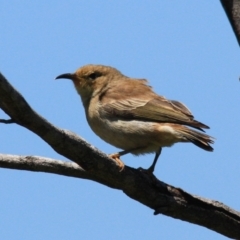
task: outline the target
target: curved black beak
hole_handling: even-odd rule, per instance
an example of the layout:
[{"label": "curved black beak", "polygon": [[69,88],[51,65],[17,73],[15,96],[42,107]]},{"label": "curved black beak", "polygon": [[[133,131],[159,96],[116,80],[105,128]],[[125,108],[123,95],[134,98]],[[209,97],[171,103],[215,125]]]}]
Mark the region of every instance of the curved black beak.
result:
[{"label": "curved black beak", "polygon": [[73,79],[73,74],[69,73],[64,73],[66,74],[62,74],[56,77],[55,80],[58,79],[64,78],[65,79]]}]

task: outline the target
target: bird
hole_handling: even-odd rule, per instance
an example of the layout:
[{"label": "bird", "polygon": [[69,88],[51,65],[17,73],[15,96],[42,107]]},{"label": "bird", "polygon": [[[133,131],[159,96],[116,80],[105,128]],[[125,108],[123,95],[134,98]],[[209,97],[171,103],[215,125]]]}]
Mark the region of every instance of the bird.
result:
[{"label": "bird", "polygon": [[129,153],[136,155],[155,153],[154,159],[150,167],[146,171],[150,173],[154,172],[155,166],[160,155],[163,147],[170,147],[176,143],[183,142],[189,142],[207,151],[213,151],[213,147],[209,144],[214,144],[214,138],[204,133],[204,129],[209,129],[208,126],[196,120],[189,109],[182,103],[178,101],[168,99],[155,93],[146,79],[141,79],[131,78],[124,75],[117,69],[109,66],[89,64],[81,67],[74,73],[67,73],[59,75],[54,79],[71,79],[77,91],[81,98],[85,111],[87,121],[94,133],[106,142],[123,150],[116,153],[108,155],[115,160],[121,171],[125,166],[120,157]]}]

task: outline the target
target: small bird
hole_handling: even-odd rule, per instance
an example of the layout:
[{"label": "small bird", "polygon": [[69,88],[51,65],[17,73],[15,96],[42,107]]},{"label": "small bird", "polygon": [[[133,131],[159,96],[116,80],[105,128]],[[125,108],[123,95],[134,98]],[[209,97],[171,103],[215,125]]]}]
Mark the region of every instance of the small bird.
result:
[{"label": "small bird", "polygon": [[188,128],[191,127],[204,132],[203,129],[208,129],[209,127],[202,123],[195,120],[189,109],[183,104],[174,100],[167,100],[165,97],[157,95],[148,84],[147,80],[130,78],[124,75],[119,71],[112,67],[100,65],[85,65],[77,70],[75,73],[68,73],[59,75],[56,79],[64,78],[72,80],[77,91],[81,98],[84,107],[87,120],[91,128],[101,139],[114,146],[124,150],[110,155],[118,164],[122,171],[124,165],[119,156],[129,153],[136,155],[150,153],[155,153],[155,157],[153,163],[146,171],[153,173],[157,161],[163,147],[170,147],[174,144],[180,142],[190,142],[207,151],[213,151],[213,148],[209,145],[214,143],[213,138],[201,132]]}]

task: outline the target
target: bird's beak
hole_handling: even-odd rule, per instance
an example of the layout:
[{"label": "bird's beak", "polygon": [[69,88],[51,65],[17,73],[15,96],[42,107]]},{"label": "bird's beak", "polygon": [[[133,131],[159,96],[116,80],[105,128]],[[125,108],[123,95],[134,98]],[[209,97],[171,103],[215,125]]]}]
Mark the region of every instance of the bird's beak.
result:
[{"label": "bird's beak", "polygon": [[67,79],[71,79],[72,81],[73,77],[73,74],[69,73],[64,73],[66,74],[62,74],[56,77],[55,80],[58,79],[64,78]]}]

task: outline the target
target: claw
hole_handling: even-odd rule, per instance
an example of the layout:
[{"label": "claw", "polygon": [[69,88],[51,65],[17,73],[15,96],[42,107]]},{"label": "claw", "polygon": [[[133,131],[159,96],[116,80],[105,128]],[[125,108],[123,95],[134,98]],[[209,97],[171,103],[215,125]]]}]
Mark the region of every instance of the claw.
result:
[{"label": "claw", "polygon": [[120,160],[120,154],[118,153],[114,153],[116,154],[109,154],[108,156],[114,160],[115,160],[115,161],[119,167],[120,169],[120,173],[124,168],[125,164]]}]

